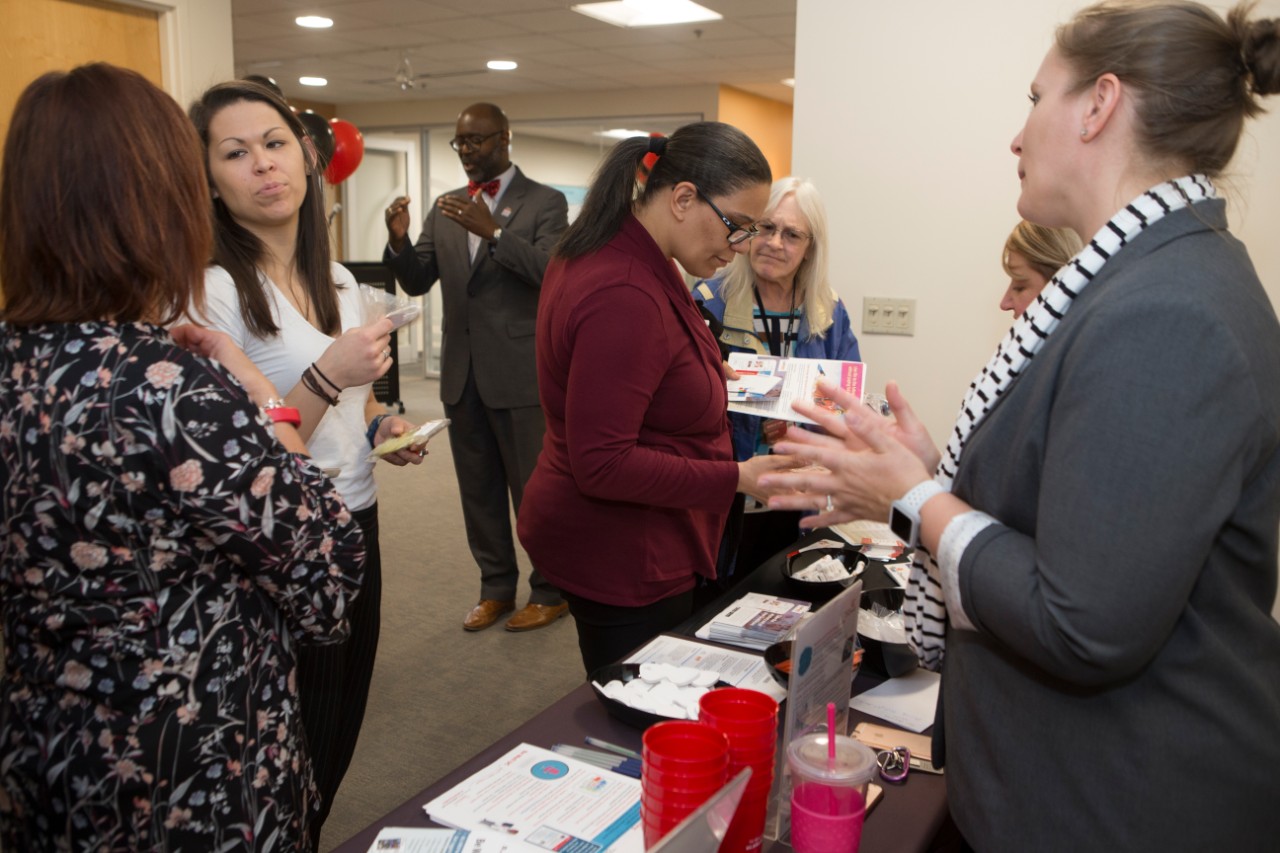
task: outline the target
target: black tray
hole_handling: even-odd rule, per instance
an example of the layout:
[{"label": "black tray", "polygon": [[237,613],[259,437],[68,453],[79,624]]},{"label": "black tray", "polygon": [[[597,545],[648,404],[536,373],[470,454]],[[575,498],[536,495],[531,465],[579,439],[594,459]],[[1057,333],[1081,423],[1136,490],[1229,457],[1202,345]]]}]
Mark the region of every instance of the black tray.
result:
[{"label": "black tray", "polygon": [[[639,677],[640,664],[629,663],[607,665],[596,670],[590,677],[591,687],[598,700],[603,704],[609,714],[627,724],[642,730],[657,723],[677,719],[688,719],[667,717],[630,707],[607,696],[594,685],[617,680],[627,683]],[[727,682],[719,681],[712,688],[731,687]]]}]

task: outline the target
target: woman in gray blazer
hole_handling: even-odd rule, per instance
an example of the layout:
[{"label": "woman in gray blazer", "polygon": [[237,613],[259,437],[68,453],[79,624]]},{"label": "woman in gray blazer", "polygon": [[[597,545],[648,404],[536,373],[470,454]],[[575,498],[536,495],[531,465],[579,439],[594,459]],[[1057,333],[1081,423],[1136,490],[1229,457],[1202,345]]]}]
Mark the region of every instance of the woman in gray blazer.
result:
[{"label": "woman in gray blazer", "polygon": [[938,731],[945,727],[950,810],[967,841],[979,850],[1260,850],[1280,838],[1280,627],[1269,612],[1276,594],[1280,488],[1280,325],[1243,246],[1231,236],[1213,182],[1232,159],[1245,120],[1259,111],[1258,96],[1280,92],[1280,21],[1249,21],[1250,4],[1236,7],[1226,18],[1191,2],[1128,2],[1090,6],[1061,28],[1031,86],[1032,111],[1011,147],[1019,159],[1020,215],[1043,226],[1070,228],[1089,240],[1015,324],[970,389],[946,450],[939,453],[895,386],[887,388],[895,419],[883,419],[851,403],[843,419],[796,406],[828,427],[829,437],[794,430],[778,449],[823,464],[831,473],[771,475],[761,483],[799,488],[805,494],[771,499],[772,507],[822,509],[808,527],[861,518],[892,518],[895,530],[918,546],[907,611],[920,660],[943,675]]}]

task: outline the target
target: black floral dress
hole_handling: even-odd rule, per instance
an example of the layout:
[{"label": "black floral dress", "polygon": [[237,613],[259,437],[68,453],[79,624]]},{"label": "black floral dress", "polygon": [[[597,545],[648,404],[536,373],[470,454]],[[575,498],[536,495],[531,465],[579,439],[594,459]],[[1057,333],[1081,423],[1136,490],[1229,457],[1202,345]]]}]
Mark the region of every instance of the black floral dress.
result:
[{"label": "black floral dress", "polygon": [[239,384],[219,365],[181,350],[162,328],[141,324],[82,323],[17,328],[0,324],[0,588],[6,661],[0,709],[0,836],[5,850],[218,851],[311,849],[305,826],[316,795],[296,702],[295,642],[340,642],[347,632],[343,615],[359,588],[364,542],[341,500],[310,461],[284,451]]}]

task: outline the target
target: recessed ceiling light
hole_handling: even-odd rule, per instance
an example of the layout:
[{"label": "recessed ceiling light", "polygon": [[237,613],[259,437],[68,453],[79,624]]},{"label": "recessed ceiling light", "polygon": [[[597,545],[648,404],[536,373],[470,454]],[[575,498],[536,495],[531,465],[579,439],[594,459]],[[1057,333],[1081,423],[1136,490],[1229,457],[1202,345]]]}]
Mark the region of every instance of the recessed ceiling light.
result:
[{"label": "recessed ceiling light", "polygon": [[596,131],[594,135],[610,139],[615,139],[620,140],[635,137],[645,137],[649,135],[647,131],[621,128],[614,128],[601,131]]},{"label": "recessed ceiling light", "polygon": [[303,85],[317,87],[322,87],[327,85],[327,79],[322,77],[304,76],[299,78],[299,83]]},{"label": "recessed ceiling light", "polygon": [[490,70],[501,71],[508,71],[518,69],[518,63],[512,60],[491,60],[487,62],[487,66]]},{"label": "recessed ceiling light", "polygon": [[783,78],[780,82],[784,85],[793,88],[795,87],[795,78],[790,77],[788,78]]},{"label": "recessed ceiling light", "polygon": [[688,0],[616,0],[612,2],[585,3],[571,6],[572,10],[616,26],[625,27],[655,26],[717,20],[722,19],[722,15]]}]

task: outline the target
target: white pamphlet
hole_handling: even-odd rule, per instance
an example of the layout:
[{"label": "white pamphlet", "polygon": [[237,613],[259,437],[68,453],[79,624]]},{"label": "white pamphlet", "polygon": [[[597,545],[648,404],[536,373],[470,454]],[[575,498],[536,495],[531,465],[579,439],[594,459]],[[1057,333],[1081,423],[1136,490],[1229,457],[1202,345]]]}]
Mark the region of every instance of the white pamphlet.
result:
[{"label": "white pamphlet", "polygon": [[583,853],[641,853],[644,848],[640,809],[640,781],[530,744],[522,744],[423,806],[430,819],[446,826],[497,833],[535,848],[557,851],[569,849]]}]

